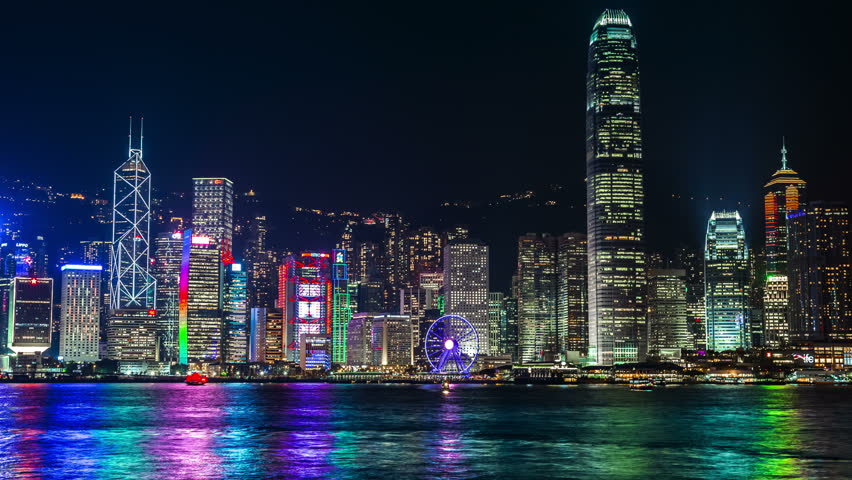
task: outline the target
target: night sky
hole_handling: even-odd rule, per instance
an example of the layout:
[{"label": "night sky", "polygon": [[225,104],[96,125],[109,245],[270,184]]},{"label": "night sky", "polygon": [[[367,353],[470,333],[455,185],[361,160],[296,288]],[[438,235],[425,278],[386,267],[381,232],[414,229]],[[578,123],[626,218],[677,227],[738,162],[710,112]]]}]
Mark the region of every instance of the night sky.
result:
[{"label": "night sky", "polygon": [[[851,13],[849,3],[754,2],[605,3],[601,2],[278,2],[275,6],[192,4],[50,4],[29,12],[7,7],[2,19],[3,69],[0,86],[6,94],[0,106],[0,161],[5,175],[35,178],[65,191],[111,184],[111,171],[127,157],[127,114],[145,115],[145,158],[161,190],[189,190],[192,176],[228,176],[241,192],[255,187],[277,208],[299,205],[322,208],[422,212],[444,200],[484,198],[549,183],[563,183],[580,203],[585,198],[584,115],[587,46],[593,23],[605,7],[624,8],[633,20],[640,46],[650,242],[663,242],[673,234],[667,227],[704,225],[703,202],[687,220],[667,209],[672,193],[726,198],[712,205],[725,208],[737,201],[758,205],[763,184],[779,164],[781,135],[787,135],[790,164],[809,182],[810,198],[850,200],[847,138],[850,132],[849,39],[845,20]],[[566,231],[582,224],[582,216],[566,219]],[[747,228],[754,232],[759,216],[751,211]]]}]

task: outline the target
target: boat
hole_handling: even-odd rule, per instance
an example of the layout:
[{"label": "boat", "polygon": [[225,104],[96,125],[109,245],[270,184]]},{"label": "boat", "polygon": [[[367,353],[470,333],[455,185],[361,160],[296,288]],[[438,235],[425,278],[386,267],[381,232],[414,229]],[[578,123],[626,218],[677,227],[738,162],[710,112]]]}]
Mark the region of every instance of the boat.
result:
[{"label": "boat", "polygon": [[447,380],[443,380],[445,381],[442,384],[442,392],[445,394],[450,393],[450,384]]},{"label": "boat", "polygon": [[630,389],[633,390],[644,391],[653,390],[655,387],[654,383],[648,379],[634,379],[630,381]]},{"label": "boat", "polygon": [[199,372],[193,372],[186,376],[185,381],[187,385],[196,386],[202,386],[206,384],[209,380],[207,376]]}]

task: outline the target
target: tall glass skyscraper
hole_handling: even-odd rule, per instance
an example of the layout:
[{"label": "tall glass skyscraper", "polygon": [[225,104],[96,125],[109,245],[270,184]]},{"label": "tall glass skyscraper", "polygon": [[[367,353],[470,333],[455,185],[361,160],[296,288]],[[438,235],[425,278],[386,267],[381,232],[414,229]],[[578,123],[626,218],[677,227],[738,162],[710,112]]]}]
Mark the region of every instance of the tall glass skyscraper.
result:
[{"label": "tall glass skyscraper", "polygon": [[766,270],[768,276],[779,275],[787,275],[787,213],[791,213],[802,209],[805,204],[805,192],[806,182],[799,177],[797,173],[787,166],[786,145],[782,144],[782,161],[781,168],[774,173],[769,181],[765,186],[766,191],[764,199],[766,257]]},{"label": "tall glass skyscraper", "polygon": [[607,9],[598,19],[594,26],[589,46],[587,86],[586,142],[587,197],[589,320],[589,356],[601,365],[640,361],[646,356],[647,334],[645,303],[644,190],[641,134],[638,48],[631,21],[624,11]]},{"label": "tall glass skyscraper", "polygon": [[708,222],[705,247],[706,317],[706,349],[721,351],[750,347],[748,287],[749,283],[749,259],[742,219],[738,212],[713,211]]}]

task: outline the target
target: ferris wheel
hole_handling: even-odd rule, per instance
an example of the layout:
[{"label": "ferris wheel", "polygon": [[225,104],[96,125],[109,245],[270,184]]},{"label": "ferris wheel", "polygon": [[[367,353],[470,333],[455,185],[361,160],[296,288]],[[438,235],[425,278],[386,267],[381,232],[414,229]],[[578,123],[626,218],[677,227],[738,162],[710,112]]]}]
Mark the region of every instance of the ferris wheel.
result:
[{"label": "ferris wheel", "polygon": [[467,374],[473,365],[477,356],[479,345],[478,334],[472,325],[465,318],[455,315],[445,315],[436,320],[429,328],[425,337],[425,353],[434,373],[456,373]]}]

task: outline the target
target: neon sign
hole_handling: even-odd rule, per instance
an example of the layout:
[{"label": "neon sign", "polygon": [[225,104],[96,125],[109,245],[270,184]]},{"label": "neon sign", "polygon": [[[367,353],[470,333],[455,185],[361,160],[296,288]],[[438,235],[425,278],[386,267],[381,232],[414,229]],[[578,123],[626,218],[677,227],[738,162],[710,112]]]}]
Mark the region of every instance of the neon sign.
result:
[{"label": "neon sign", "polygon": [[805,363],[815,363],[815,359],[813,355],[809,354],[794,354],[793,357],[794,360],[801,360]]}]

